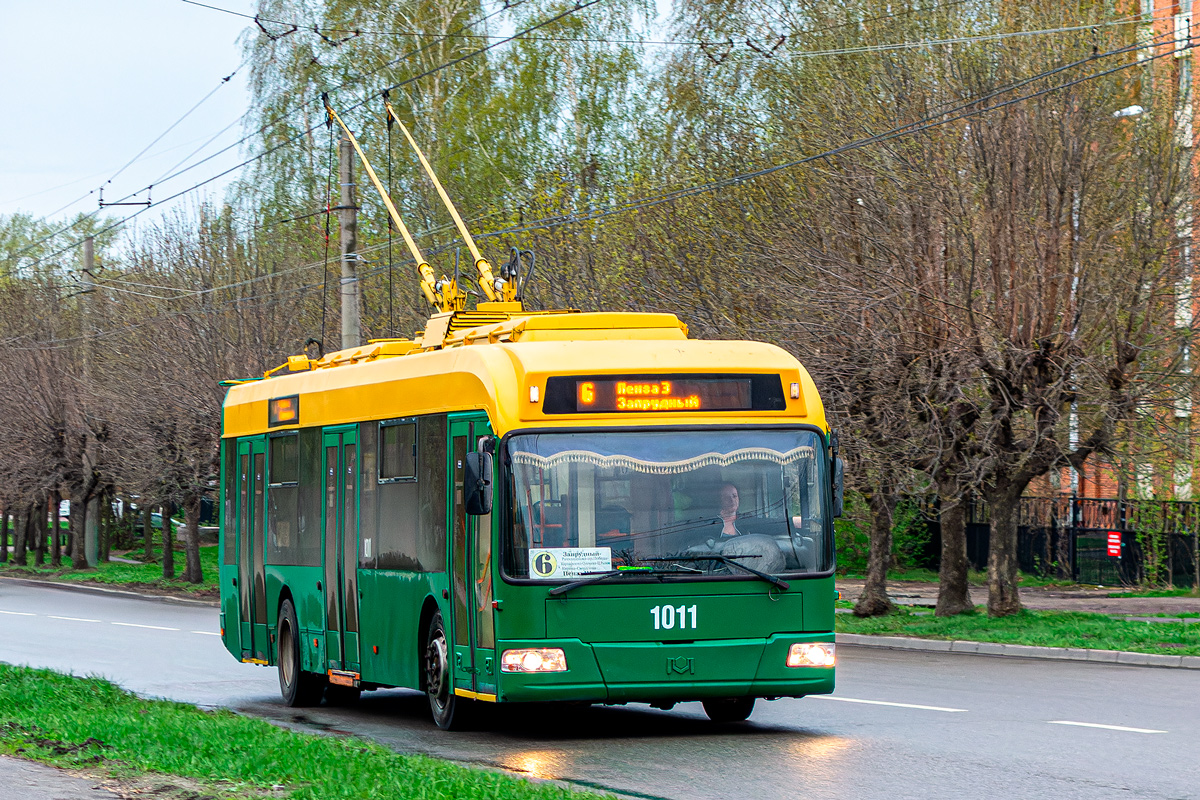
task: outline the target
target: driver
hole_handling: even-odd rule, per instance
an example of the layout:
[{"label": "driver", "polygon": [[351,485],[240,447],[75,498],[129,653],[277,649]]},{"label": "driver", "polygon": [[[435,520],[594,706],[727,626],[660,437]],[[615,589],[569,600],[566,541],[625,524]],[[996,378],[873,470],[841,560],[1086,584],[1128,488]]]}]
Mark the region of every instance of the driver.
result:
[{"label": "driver", "polygon": [[718,515],[722,528],[720,535],[722,539],[739,535],[740,531],[736,527],[737,514],[739,503],[739,496],[737,488],[733,483],[725,482],[718,487]]}]

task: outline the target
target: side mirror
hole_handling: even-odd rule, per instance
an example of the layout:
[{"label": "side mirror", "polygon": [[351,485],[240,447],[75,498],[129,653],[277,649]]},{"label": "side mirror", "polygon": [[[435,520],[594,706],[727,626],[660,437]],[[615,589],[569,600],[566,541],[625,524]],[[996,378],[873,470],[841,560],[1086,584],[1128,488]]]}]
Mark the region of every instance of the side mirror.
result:
[{"label": "side mirror", "polygon": [[833,466],[833,501],[832,516],[835,518],[842,517],[844,509],[844,461],[840,458],[835,458]]},{"label": "side mirror", "polygon": [[493,494],[492,490],[493,456],[486,452],[470,452],[466,454],[464,465],[464,479],[465,509],[468,514],[479,516],[489,514],[492,509]]}]

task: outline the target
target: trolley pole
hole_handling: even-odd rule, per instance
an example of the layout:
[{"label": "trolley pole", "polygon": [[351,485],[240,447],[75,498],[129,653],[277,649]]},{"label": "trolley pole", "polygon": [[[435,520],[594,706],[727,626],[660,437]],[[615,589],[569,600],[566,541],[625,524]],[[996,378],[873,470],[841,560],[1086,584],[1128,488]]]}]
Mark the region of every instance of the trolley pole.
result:
[{"label": "trolley pole", "polygon": [[[93,236],[84,239],[83,300],[85,311],[84,317],[85,333],[85,351],[82,367],[84,392],[89,391],[93,353],[93,329],[95,310],[95,286],[93,276],[95,265]],[[93,494],[86,504],[83,532],[83,555],[88,567],[95,568],[99,560],[99,498]],[[93,473],[97,465],[97,453],[98,445],[92,431],[89,411],[90,403],[86,393],[81,402],[83,408],[86,433],[83,461],[85,486],[91,486]]]},{"label": "trolley pole", "polygon": [[342,277],[341,290],[342,348],[354,348],[361,344],[361,311],[360,288],[357,273],[357,209],[353,167],[354,151],[349,138],[342,137],[339,147],[339,171],[340,193],[339,220]]}]

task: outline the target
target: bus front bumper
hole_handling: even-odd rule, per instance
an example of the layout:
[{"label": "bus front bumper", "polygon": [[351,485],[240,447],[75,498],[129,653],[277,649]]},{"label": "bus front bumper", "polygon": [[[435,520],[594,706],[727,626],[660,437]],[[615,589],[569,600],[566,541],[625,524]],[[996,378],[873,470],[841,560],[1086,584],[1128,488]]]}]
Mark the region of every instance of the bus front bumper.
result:
[{"label": "bus front bumper", "polygon": [[500,673],[498,699],[503,702],[565,701],[610,703],[700,700],[719,697],[792,697],[833,692],[835,667],[787,667],[788,648],[797,643],[833,643],[833,632],[798,634],[778,634],[765,639],[743,639],[678,643],[648,642],[586,643],[578,639],[500,641],[498,649],[560,648],[566,656],[567,671],[535,673]]}]

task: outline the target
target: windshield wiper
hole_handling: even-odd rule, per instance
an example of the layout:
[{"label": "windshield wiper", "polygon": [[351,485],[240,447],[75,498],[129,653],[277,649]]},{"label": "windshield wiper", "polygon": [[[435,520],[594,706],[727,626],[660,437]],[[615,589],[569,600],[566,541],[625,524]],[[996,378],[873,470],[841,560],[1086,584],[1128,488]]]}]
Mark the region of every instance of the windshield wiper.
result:
[{"label": "windshield wiper", "polygon": [[592,574],[587,577],[569,583],[556,586],[547,593],[551,596],[560,595],[579,587],[600,582],[616,576],[629,575],[647,575],[654,576],[670,574],[692,574],[690,570],[657,570],[650,568],[629,568],[625,569],[618,569]]},{"label": "windshield wiper", "polygon": [[644,561],[666,562],[697,561],[718,561],[728,566],[736,567],[745,571],[784,590],[790,589],[790,584],[781,578],[755,569],[734,560],[740,558],[756,558],[760,555],[726,555],[718,553],[711,554],[669,557],[651,557],[640,559]]}]

